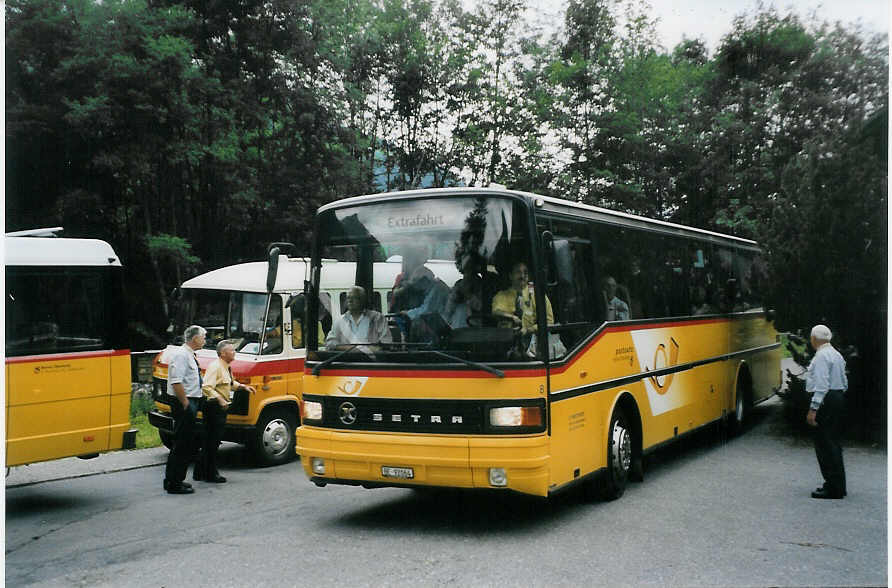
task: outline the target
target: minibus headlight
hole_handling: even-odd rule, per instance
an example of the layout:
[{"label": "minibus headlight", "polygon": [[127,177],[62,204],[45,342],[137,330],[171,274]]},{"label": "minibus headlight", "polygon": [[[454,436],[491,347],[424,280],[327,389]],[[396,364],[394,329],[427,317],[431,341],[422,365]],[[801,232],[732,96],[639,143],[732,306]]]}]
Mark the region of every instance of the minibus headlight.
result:
[{"label": "minibus headlight", "polygon": [[309,421],[321,421],[323,416],[323,408],[321,402],[311,401],[304,401],[304,420]]},{"label": "minibus headlight", "polygon": [[541,427],[544,421],[542,407],[532,407],[504,407],[492,408],[490,411],[490,422],[491,426],[502,427]]},{"label": "minibus headlight", "polygon": [[314,474],[321,475],[325,475],[325,463],[323,458],[314,457],[311,461],[311,467]]}]

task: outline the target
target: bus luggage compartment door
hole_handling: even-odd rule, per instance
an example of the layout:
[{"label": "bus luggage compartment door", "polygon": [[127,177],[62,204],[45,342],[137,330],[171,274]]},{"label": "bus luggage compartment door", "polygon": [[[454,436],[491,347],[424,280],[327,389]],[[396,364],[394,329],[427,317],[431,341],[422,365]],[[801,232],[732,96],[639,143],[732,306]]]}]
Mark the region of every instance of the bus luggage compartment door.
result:
[{"label": "bus luggage compartment door", "polygon": [[75,357],[42,358],[35,360],[7,360],[7,466],[22,464],[78,455],[85,455],[105,451],[109,448],[109,424],[111,409],[111,372],[113,359],[109,354],[83,358]]}]

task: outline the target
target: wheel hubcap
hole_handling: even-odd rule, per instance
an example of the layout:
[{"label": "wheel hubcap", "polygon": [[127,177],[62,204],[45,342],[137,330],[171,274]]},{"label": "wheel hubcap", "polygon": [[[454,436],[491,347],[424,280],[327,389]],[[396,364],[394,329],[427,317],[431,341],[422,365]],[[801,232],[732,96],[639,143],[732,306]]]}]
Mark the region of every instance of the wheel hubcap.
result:
[{"label": "wheel hubcap", "polygon": [[267,424],[263,432],[262,440],[265,451],[272,456],[280,455],[287,447],[289,443],[288,434],[289,425],[280,419],[275,419]]},{"label": "wheel hubcap", "polygon": [[632,457],[631,439],[628,431],[622,425],[620,421],[615,421],[613,428],[612,437],[613,449],[613,465],[616,470],[628,471],[630,468]]}]

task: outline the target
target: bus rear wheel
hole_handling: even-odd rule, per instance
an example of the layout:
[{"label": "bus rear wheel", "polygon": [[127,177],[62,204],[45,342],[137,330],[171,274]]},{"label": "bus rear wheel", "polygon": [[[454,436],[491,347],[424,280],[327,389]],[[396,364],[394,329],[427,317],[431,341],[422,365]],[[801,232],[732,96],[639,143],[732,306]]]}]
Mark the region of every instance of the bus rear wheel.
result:
[{"label": "bus rear wheel", "polygon": [[632,433],[623,409],[617,406],[612,415],[608,431],[607,446],[607,467],[601,481],[600,495],[603,500],[614,500],[622,496],[626,488],[632,466],[633,456],[633,444]]},{"label": "bus rear wheel", "polygon": [[295,425],[296,417],[283,409],[278,409],[263,412],[255,430],[251,445],[257,463],[268,466],[286,463],[295,457]]}]

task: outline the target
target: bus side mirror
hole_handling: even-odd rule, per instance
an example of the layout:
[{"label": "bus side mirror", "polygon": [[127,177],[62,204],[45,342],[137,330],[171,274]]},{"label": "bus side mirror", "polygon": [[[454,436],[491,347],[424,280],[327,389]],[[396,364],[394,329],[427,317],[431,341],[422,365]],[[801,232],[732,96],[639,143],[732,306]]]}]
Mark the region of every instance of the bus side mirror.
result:
[{"label": "bus side mirror", "polygon": [[541,235],[542,246],[545,254],[546,276],[546,285],[551,287],[557,284],[555,255],[554,248],[554,237],[552,231],[544,230]]},{"label": "bus side mirror", "polygon": [[574,279],[573,263],[570,242],[564,239],[554,239],[553,234],[549,231],[542,232],[542,239],[546,255],[546,262],[548,270],[547,281],[547,286],[554,287],[560,284],[571,284]]},{"label": "bus side mirror", "polygon": [[268,293],[271,293],[275,288],[279,260],[280,250],[278,247],[270,247],[268,254],[268,268],[266,286]]}]

